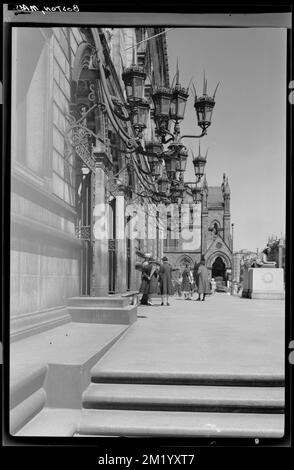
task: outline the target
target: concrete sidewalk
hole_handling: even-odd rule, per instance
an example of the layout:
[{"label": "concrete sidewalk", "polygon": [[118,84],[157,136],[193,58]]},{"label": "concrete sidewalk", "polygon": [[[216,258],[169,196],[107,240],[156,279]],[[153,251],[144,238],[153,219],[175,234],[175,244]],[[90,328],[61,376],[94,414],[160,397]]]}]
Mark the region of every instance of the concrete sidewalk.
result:
[{"label": "concrete sidewalk", "polygon": [[280,300],[259,300],[245,299],[221,293],[215,293],[204,302],[190,301],[175,297],[170,299],[171,306],[160,306],[161,299],[153,299],[154,306],[142,306],[138,308],[138,320],[97,364],[92,372],[105,378],[113,376],[123,379],[124,375],[133,377],[145,375],[154,377],[173,376],[193,377],[197,376],[210,377],[237,377],[250,379],[283,379],[284,373],[284,302]]},{"label": "concrete sidewalk", "polygon": [[[284,428],[284,302],[243,299],[219,293],[209,297],[205,302],[188,301],[174,297],[170,299],[171,306],[160,307],[161,298],[154,299],[154,306],[138,308],[138,321],[128,328],[106,354],[91,367],[89,374],[91,381],[87,388],[72,386],[80,397],[70,409],[69,403],[46,406],[18,432],[19,436],[84,436],[217,437],[283,437]],[[76,370],[71,377],[75,380],[80,375]]]}]

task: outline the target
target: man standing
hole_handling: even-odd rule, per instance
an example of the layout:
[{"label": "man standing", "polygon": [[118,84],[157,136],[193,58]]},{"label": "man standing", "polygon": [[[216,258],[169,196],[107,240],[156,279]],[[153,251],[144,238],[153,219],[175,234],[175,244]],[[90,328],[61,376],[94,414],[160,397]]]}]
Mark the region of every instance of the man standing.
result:
[{"label": "man standing", "polygon": [[[199,282],[198,289],[198,296],[197,301],[201,300],[203,301],[205,300],[205,296],[210,293],[210,287],[208,277],[208,271],[205,265],[205,261],[204,257],[202,257],[200,263],[200,265],[198,269]],[[202,300],[201,298],[201,294],[203,295]]]},{"label": "man standing", "polygon": [[157,263],[158,264],[160,263],[155,262],[154,258],[151,257],[149,260],[149,263],[151,267],[149,278],[149,288],[148,305],[153,305],[150,299],[153,293],[153,295],[159,294],[158,293],[158,284],[159,276]]},{"label": "man standing", "polygon": [[147,253],[145,255],[145,259],[142,265],[142,279],[141,283],[140,292],[143,294],[141,300],[140,304],[143,305],[150,305],[149,298],[150,275],[152,267],[151,263],[149,263],[151,256],[151,254]]},{"label": "man standing", "polygon": [[164,304],[164,300],[166,299],[166,305],[169,306],[169,295],[173,295],[172,278],[172,267],[168,262],[168,258],[163,256],[162,260],[163,262],[160,267],[160,288],[162,301],[161,306],[165,305]]}]

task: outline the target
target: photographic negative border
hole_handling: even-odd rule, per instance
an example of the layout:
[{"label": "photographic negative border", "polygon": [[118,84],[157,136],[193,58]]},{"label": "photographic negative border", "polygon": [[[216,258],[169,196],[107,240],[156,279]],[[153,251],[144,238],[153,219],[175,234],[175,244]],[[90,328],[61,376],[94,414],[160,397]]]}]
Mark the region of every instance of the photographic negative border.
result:
[{"label": "photographic negative border", "polygon": [[[10,211],[10,120],[11,73],[9,61],[11,54],[11,27],[16,26],[36,27],[41,26],[79,26],[83,24],[90,26],[108,26],[123,27],[150,24],[171,28],[175,26],[186,27],[216,27],[220,28],[247,27],[287,27],[287,85],[288,89],[287,102],[287,118],[286,209],[286,237],[287,241],[286,256],[286,294],[285,373],[286,394],[285,415],[285,436],[280,439],[261,439],[257,442],[252,439],[227,438],[213,439],[179,439],[148,439],[147,449],[157,449],[158,453],[167,453],[169,449],[182,449],[196,449],[197,454],[201,448],[200,453],[206,464],[209,460],[209,448],[213,446],[218,448],[239,447],[273,447],[278,446],[289,447],[293,438],[290,413],[291,407],[291,390],[293,392],[293,381],[290,362],[290,343],[294,338],[291,314],[293,307],[293,250],[292,246],[293,230],[293,168],[291,158],[293,149],[292,134],[293,92],[293,37],[291,24],[292,16],[292,8],[290,4],[276,6],[260,5],[225,5],[218,7],[209,4],[190,7],[178,12],[178,5],[158,5],[152,9],[152,13],[145,10],[146,6],[128,6],[124,4],[124,9],[117,7],[113,13],[98,4],[78,4],[80,14],[70,13],[51,13],[33,12],[29,14],[17,14],[16,4],[4,6],[3,17],[4,49],[3,92],[4,120],[3,127],[4,142],[2,184],[2,191],[4,196],[3,225],[4,229],[2,244],[2,249],[10,245],[9,223]],[[113,455],[119,452],[118,447],[128,448],[132,439],[121,438],[117,439],[109,438],[30,438],[10,437],[7,431],[4,442],[5,446],[31,446],[94,447],[91,451],[91,455],[96,455],[106,448],[110,448]],[[6,286],[3,286],[4,302],[3,308],[4,348],[4,406],[5,426],[8,430],[9,378],[9,294],[9,250],[3,250],[2,275]],[[102,13],[99,25],[94,22],[92,12]],[[141,439],[136,439],[136,453],[142,445]],[[143,450],[146,454],[146,445]],[[73,459],[75,451],[71,454]],[[157,9],[157,15],[153,13]],[[127,17],[128,23],[124,22]]]}]

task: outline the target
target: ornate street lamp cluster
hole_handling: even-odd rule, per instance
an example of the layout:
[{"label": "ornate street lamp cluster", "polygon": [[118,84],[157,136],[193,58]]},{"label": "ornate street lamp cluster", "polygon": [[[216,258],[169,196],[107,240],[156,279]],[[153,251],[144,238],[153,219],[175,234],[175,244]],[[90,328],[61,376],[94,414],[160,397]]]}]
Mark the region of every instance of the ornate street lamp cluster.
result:
[{"label": "ornate street lamp cluster", "polygon": [[[195,173],[195,182],[184,182],[184,173],[186,169],[188,154],[188,150],[182,142],[186,138],[195,138],[199,139],[207,134],[207,130],[211,123],[217,86],[212,97],[207,94],[207,81],[204,75],[203,92],[201,96],[197,96],[194,84],[192,89],[197,121],[202,133],[198,135],[180,135],[180,123],[184,120],[186,106],[189,95],[189,88],[182,87],[179,80],[179,69],[177,63],[177,70],[171,87],[159,86],[151,91],[152,105],[151,115],[155,124],[155,134],[151,141],[146,142],[143,136],[150,114],[150,103],[144,98],[146,75],[145,69],[135,63],[135,53],[133,57],[133,65],[123,71],[122,76],[126,92],[126,100],[112,95],[110,90],[103,59],[103,49],[99,35],[95,33],[97,47],[88,41],[87,45],[92,54],[89,63],[89,69],[98,71],[100,80],[92,107],[77,121],[73,122],[70,128],[74,135],[82,132],[86,133],[81,142],[72,141],[72,145],[76,150],[79,144],[83,149],[87,147],[85,138],[101,140],[82,122],[86,121],[86,117],[96,106],[107,115],[110,123],[125,146],[124,151],[127,162],[126,167],[110,178],[111,194],[115,193],[114,189],[116,181],[120,191],[124,185],[123,181],[120,177],[124,170],[133,171],[138,178],[138,188],[131,188],[125,185],[125,191],[130,191],[140,197],[156,203],[182,203],[186,193],[190,195],[195,203],[200,202],[202,197],[201,180],[204,174],[207,154],[203,158],[200,153],[200,143],[198,156],[193,158],[193,162]],[[92,153],[90,151],[86,163],[92,171],[88,161]],[[82,152],[81,157],[85,162],[86,158]],[[94,93],[91,92],[91,101],[93,101]],[[170,129],[174,123],[172,132]]]},{"label": "ornate street lamp cluster", "polygon": [[[186,105],[189,94],[189,88],[183,88],[179,82],[179,73],[178,64],[176,75],[174,79],[175,85],[169,88],[161,86],[154,89],[152,93],[153,111],[153,117],[156,128],[156,139],[142,144],[143,131],[146,127],[150,106],[144,98],[144,89],[146,74],[143,68],[134,64],[123,72],[122,77],[125,85],[130,119],[136,135],[136,145],[133,150],[138,154],[146,155],[150,169],[150,175],[156,183],[156,190],[150,188],[150,195],[152,199],[167,203],[172,202],[180,203],[186,193],[191,195],[195,203],[200,202],[202,195],[201,180],[204,174],[207,155],[203,158],[200,153],[200,142],[198,156],[193,158],[193,162],[195,173],[195,182],[184,183],[184,173],[186,169],[188,154],[188,149],[181,143],[184,138],[200,138],[207,134],[207,129],[211,124],[212,114],[215,103],[215,96],[218,84],[212,97],[207,94],[207,81],[204,76],[203,94],[199,97],[193,84],[194,96],[194,103],[198,124],[202,131],[200,135],[180,135],[180,123],[184,118]],[[175,123],[173,132],[170,131],[171,122]],[[146,172],[138,165],[140,172],[146,176]],[[164,144],[169,144],[165,151]]]}]

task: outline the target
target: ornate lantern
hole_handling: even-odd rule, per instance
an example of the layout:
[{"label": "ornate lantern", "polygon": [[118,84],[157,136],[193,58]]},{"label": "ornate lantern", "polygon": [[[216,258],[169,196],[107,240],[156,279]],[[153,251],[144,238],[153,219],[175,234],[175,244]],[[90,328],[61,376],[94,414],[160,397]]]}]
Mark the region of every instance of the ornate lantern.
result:
[{"label": "ornate lantern", "polygon": [[170,88],[160,87],[155,90],[155,91],[152,95],[154,106],[154,118],[158,131],[162,131],[168,128],[169,119],[170,107],[172,96],[172,91]]},{"label": "ornate lantern", "polygon": [[178,159],[179,163],[178,170],[180,172],[185,172],[187,163],[188,155],[188,151],[185,146],[181,145],[181,147],[178,152]]},{"label": "ornate lantern", "polygon": [[172,201],[179,203],[180,205],[183,200],[186,189],[185,185],[183,181],[182,181],[172,184],[170,191],[171,193]]},{"label": "ornate lantern", "polygon": [[179,166],[177,154],[169,151],[168,151],[164,153],[163,152],[163,157],[165,164],[166,171],[169,179],[173,179],[175,176],[176,172],[178,169],[178,164]]},{"label": "ornate lantern", "polygon": [[171,184],[167,177],[163,177],[159,179],[158,180],[158,189],[159,193],[165,196],[169,196]]},{"label": "ornate lantern", "polygon": [[180,84],[176,84],[175,88],[173,89],[173,93],[171,102],[170,111],[170,118],[176,122],[182,120],[184,117],[187,99],[188,99],[188,89],[182,88]]},{"label": "ornate lantern", "polygon": [[146,128],[147,124],[148,116],[150,107],[149,106],[148,102],[145,100],[140,100],[135,103],[132,115],[132,123],[136,130],[140,132],[144,129]]},{"label": "ornate lantern", "polygon": [[144,86],[146,77],[146,73],[145,73],[143,68],[137,65],[133,65],[128,68],[123,72],[122,77],[126,88],[127,98],[130,103],[142,100],[144,96]]},{"label": "ornate lantern", "polygon": [[159,142],[151,141],[149,141],[145,143],[145,148],[149,155],[150,154],[154,154],[158,157],[163,151],[163,145]]},{"label": "ornate lantern", "polygon": [[165,164],[169,166],[170,171],[174,171],[183,172],[186,170],[187,161],[188,157],[188,151],[184,145],[179,143],[173,143],[169,145],[167,155],[171,155],[174,161],[173,165],[172,163],[172,168],[170,168],[171,164],[170,165],[169,161]]},{"label": "ornate lantern", "polygon": [[192,192],[193,202],[197,204],[197,203],[201,202],[202,198],[202,188],[196,184],[195,187],[192,188]]},{"label": "ornate lantern", "polygon": [[215,99],[206,95],[204,95],[200,97],[199,98],[195,97],[194,107],[195,107],[198,123],[198,124],[202,129],[204,131],[210,126],[212,117],[212,112],[215,105]]},{"label": "ornate lantern", "polygon": [[204,169],[206,164],[207,152],[205,157],[204,157],[200,155],[200,146],[199,149],[199,153],[197,157],[193,158],[193,162],[195,175],[198,180],[200,180],[204,174]]},{"label": "ornate lantern", "polygon": [[150,166],[151,172],[153,177],[159,177],[161,173],[161,162],[162,164],[161,156],[163,149],[162,143],[150,141],[145,144],[145,147],[147,154],[148,161]]}]

